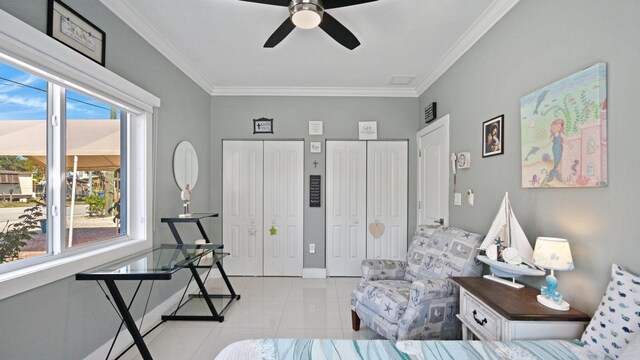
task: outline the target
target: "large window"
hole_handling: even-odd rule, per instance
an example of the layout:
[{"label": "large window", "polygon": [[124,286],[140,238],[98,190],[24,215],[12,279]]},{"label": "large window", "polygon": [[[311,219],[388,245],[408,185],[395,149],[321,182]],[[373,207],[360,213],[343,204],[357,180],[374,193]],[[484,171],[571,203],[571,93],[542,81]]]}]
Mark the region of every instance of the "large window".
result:
[{"label": "large window", "polygon": [[121,145],[126,142],[126,132],[127,114],[119,109],[67,89],[66,96],[66,208],[66,246],[71,247],[111,238],[126,234],[126,227],[122,226],[121,208],[125,208],[126,200],[121,183],[125,182],[123,167],[126,166],[126,158]]},{"label": "large window", "polygon": [[47,82],[42,79],[0,62],[0,264],[30,258],[48,253],[51,247],[46,239],[46,198],[45,194],[47,173]]},{"label": "large window", "polygon": [[[46,81],[6,63],[0,63],[0,271],[3,265],[37,257],[62,253],[69,249],[107,240],[123,238],[127,235],[126,218],[127,197],[126,189],[128,129],[129,115],[115,105]],[[50,198],[64,200],[64,204],[55,208]],[[48,216],[62,211],[65,217]],[[58,174],[63,174],[62,179],[56,180]]]},{"label": "large window", "polygon": [[152,175],[152,134],[154,109],[160,106],[160,99],[125,79],[79,54],[9,14],[0,11],[0,230],[0,257],[0,300],[152,247],[153,190]]}]

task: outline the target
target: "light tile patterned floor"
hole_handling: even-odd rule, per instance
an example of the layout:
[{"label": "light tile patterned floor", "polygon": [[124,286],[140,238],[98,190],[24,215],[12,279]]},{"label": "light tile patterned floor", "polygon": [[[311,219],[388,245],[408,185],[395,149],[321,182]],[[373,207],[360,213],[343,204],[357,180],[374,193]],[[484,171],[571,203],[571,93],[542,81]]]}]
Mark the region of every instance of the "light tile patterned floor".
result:
[{"label": "light tile patterned floor", "polygon": [[[341,278],[313,279],[270,277],[232,277],[231,281],[237,293],[241,294],[241,300],[235,303],[227,313],[223,323],[205,322],[165,322],[145,338],[154,359],[161,360],[165,359],[178,360],[182,359],[211,360],[227,345],[238,340],[258,338],[310,338],[379,339],[380,337],[363,324],[357,333],[351,329],[350,295],[360,278]],[[207,282],[207,288],[214,293],[222,293],[223,283],[221,279],[212,279]],[[185,311],[200,313],[204,309],[201,300],[193,299]],[[121,358],[127,360],[141,359],[135,347]]]}]

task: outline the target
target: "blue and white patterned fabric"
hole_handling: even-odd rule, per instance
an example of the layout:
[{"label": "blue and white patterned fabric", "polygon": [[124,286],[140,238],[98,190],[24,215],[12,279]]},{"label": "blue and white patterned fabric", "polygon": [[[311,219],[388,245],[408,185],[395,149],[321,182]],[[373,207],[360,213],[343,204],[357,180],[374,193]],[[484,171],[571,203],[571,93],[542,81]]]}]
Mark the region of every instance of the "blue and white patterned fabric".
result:
[{"label": "blue and white patterned fabric", "polygon": [[336,360],[341,359],[358,360],[393,360],[397,359],[408,360],[515,360],[590,360],[603,359],[602,355],[592,352],[582,343],[576,341],[558,340],[517,341],[507,342],[461,341],[393,341],[386,340],[278,339],[262,339],[260,340],[245,340],[230,344],[217,355],[216,360],[268,359],[273,360],[285,359],[290,360]]},{"label": "blue and white patterned fabric", "polygon": [[364,281],[379,280],[389,280],[402,279],[404,278],[407,264],[405,261],[372,259],[367,259],[361,263],[362,273],[362,278]]},{"label": "blue and white patterned fabric", "polygon": [[393,323],[397,323],[406,310],[412,283],[404,280],[381,280],[377,281],[366,281],[358,285],[354,293],[358,302],[362,304],[388,321]]},{"label": "blue and white patterned fabric", "polygon": [[421,225],[417,228],[408,251],[407,262],[408,264],[404,280],[411,281],[418,279],[428,279],[451,278],[455,276],[479,276],[482,271],[482,263],[477,260],[478,247],[484,238],[484,236],[452,227],[441,227],[437,229],[432,229],[425,225]]},{"label": "blue and white patterned fabric", "polygon": [[459,339],[461,334],[459,321],[455,316],[459,311],[459,287],[450,279],[455,276],[480,276],[482,272],[482,264],[476,260],[477,249],[483,240],[483,236],[451,227],[432,228],[422,224],[417,229],[408,250],[406,261],[383,260],[363,260],[362,265],[362,280],[352,293],[351,306],[360,319],[370,328],[388,339]]},{"label": "blue and white patterned fabric", "polygon": [[613,264],[612,269],[612,279],[607,288],[599,306],[582,336],[581,340],[587,343],[589,347],[596,349],[611,358],[618,358],[627,344],[629,344],[634,336],[640,333],[640,277],[634,275]]}]

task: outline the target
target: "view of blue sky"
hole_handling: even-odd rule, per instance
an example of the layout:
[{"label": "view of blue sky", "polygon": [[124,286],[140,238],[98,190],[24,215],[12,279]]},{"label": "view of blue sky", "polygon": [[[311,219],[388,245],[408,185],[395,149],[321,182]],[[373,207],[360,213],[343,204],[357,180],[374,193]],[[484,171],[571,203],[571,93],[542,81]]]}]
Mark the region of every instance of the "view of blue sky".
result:
[{"label": "view of blue sky", "polygon": [[[0,62],[0,120],[42,120],[46,119],[47,82],[40,78]],[[74,92],[67,91],[67,119],[110,119],[110,106]]]}]

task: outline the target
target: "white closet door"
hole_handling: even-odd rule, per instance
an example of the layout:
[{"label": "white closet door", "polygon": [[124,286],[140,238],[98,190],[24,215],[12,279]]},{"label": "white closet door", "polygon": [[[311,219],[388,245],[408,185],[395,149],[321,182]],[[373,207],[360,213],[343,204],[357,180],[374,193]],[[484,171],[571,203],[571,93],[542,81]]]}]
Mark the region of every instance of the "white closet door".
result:
[{"label": "white closet door", "polygon": [[[367,258],[402,260],[406,258],[407,244],[407,208],[408,186],[407,182],[408,162],[408,141],[369,141],[367,147]],[[372,234],[372,227],[380,231],[383,226],[385,231],[376,239]]]},{"label": "white closet door", "polygon": [[264,146],[264,223],[263,231],[264,243],[264,275],[273,276],[301,276],[303,265],[303,213],[304,191],[304,141],[265,141]]},{"label": "white closet door", "polygon": [[360,141],[326,141],[326,148],[327,164],[326,171],[326,211],[327,275],[334,276],[361,276],[361,261],[366,258],[366,142]]},{"label": "white closet door", "polygon": [[231,254],[224,259],[225,271],[231,275],[262,275],[263,271],[263,141],[223,141],[223,242],[225,246],[225,251]]}]

